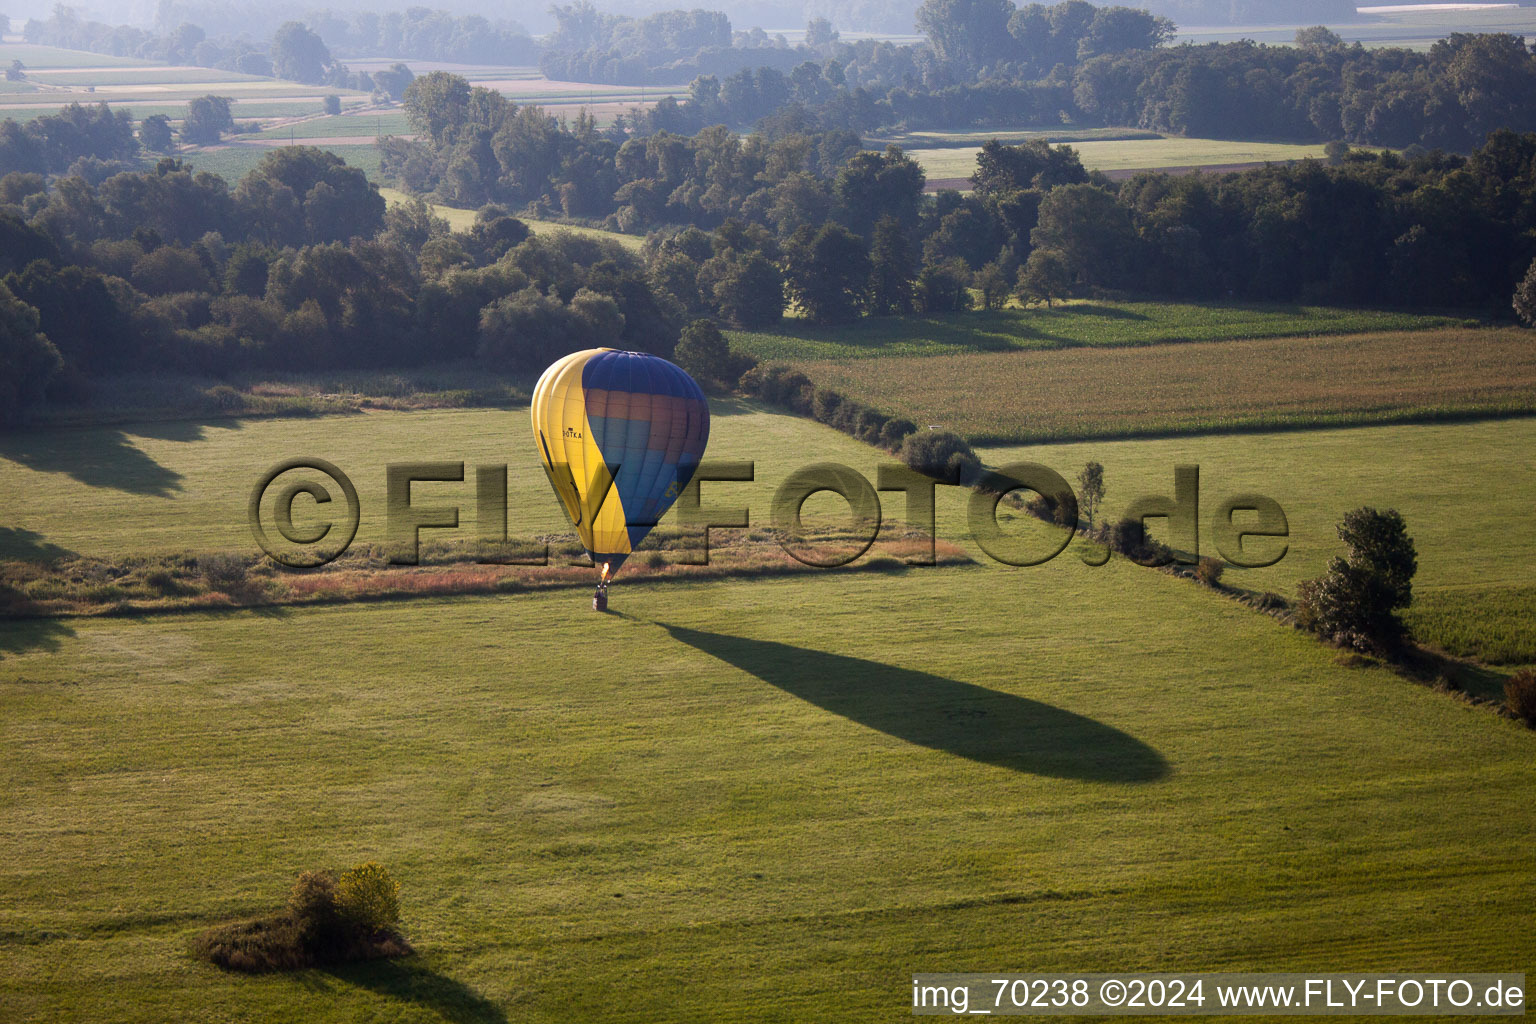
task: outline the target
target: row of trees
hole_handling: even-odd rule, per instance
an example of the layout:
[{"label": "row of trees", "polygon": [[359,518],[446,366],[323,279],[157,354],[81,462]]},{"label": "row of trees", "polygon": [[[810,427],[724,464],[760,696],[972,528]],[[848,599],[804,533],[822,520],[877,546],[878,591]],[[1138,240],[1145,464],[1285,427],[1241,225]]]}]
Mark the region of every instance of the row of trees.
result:
[{"label": "row of trees", "polygon": [[[1061,123],[1133,126],[1178,134],[1224,138],[1266,138],[1471,151],[1493,129],[1536,130],[1536,52],[1516,36],[1455,34],[1424,52],[1349,46],[1327,29],[1304,29],[1293,47],[1260,46],[1251,42],[1172,47],[1158,46],[1160,23],[1143,12],[1091,7],[1079,1],[1007,12],[1009,0],[1002,0],[989,23],[933,31],[934,50],[863,40],[821,60],[746,68],[725,76],[699,75],[681,103],[666,98],[649,111],[632,111],[631,126],[635,132],[693,132],[713,123],[770,128],[763,120],[791,117],[811,126],[865,132],[884,127],[947,128]],[[1082,8],[1098,12],[1085,21],[1068,17]],[[956,7],[972,0],[945,0]]]},{"label": "row of trees", "polygon": [[344,12],[322,11],[306,16],[306,24],[322,38],[331,50],[348,55],[371,56],[383,55],[454,62],[511,65],[537,64],[540,48],[520,23],[504,19],[490,20],[475,14],[457,15],[449,11],[413,6],[381,13],[364,10]]},{"label": "row of trees", "polygon": [[175,64],[187,64],[262,76],[273,76],[299,82],[369,90],[376,84],[365,73],[354,73],[333,59],[322,37],[302,23],[293,20],[280,25],[269,44],[256,43],[245,37],[210,39],[202,27],[188,22],[167,33],[156,33],[125,25],[116,26],[82,19],[71,9],[60,4],[48,20],[31,19],[24,25],[23,36],[26,42]]},{"label": "row of trees", "polygon": [[200,25],[187,22],[161,32],[149,31],[128,25],[111,25],[82,18],[71,8],[61,4],[54,7],[51,17],[45,20],[29,19],[22,28],[23,38],[30,43],[143,59],[172,64],[188,64],[262,76],[272,75],[272,65],[265,48],[245,38],[210,38]]},{"label": "row of trees", "polygon": [[[116,172],[136,168],[141,150],[154,154],[170,153],[177,137],[168,115],[150,115],[139,122],[136,135],[130,110],[113,110],[105,102],[89,107],[74,103],[51,115],[42,115],[22,123],[9,118],[0,122],[0,177],[13,174],[44,175],[65,172],[99,183]],[[229,97],[206,95],[189,101],[178,132],[182,141],[194,144],[216,143],[226,132],[237,130]],[[335,96],[327,97],[326,111],[334,113],[340,109]],[[405,70],[399,82],[409,82],[410,72]]]},{"label": "row of trees", "polygon": [[[666,132],[623,141],[582,119],[573,127],[444,73],[414,81],[405,101],[418,141],[384,143],[384,167],[409,187],[464,206],[496,201],[600,221],[612,229],[638,233],[672,224],[714,229],[731,220],[759,228],[779,249],[752,247],[791,279],[785,247],[797,232],[835,222],[873,252],[880,215],[889,214],[900,228],[908,266],[923,308],[941,308],[946,294],[963,304],[968,275],[984,273],[983,302],[1006,295],[1025,271],[1038,298],[1105,287],[1180,296],[1502,307],[1534,255],[1528,235],[1536,226],[1530,178],[1534,135],[1498,131],[1469,159],[1429,151],[1405,157],[1353,152],[1336,167],[1308,163],[1225,176],[1142,175],[1120,186],[1089,176],[1071,147],[988,145],[981,150],[970,196],[947,191],[925,202],[923,173],[900,149],[866,153],[846,131],[795,131],[791,109],[767,120],[770,130],[742,138],[718,126],[689,137]],[[741,323],[743,318],[716,308],[711,313]],[[700,267],[720,254],[692,256]],[[872,298],[867,308],[890,308]]]},{"label": "row of trees", "polygon": [[316,148],[292,147],[274,151],[232,189],[223,179],[165,158],[151,171],[118,173],[95,185],[81,176],[9,175],[0,179],[0,350],[8,417],[49,392],[64,397],[82,380],[128,370],[191,370],[217,374],[248,366],[300,369],[334,366],[405,365],[470,357],[519,370],[535,370],[573,348],[607,345],[670,354],[682,320],[653,294],[641,259],[614,242],[573,235],[537,238],[503,208],[486,207],[468,232],[453,233],[419,201],[389,209],[361,171]]}]

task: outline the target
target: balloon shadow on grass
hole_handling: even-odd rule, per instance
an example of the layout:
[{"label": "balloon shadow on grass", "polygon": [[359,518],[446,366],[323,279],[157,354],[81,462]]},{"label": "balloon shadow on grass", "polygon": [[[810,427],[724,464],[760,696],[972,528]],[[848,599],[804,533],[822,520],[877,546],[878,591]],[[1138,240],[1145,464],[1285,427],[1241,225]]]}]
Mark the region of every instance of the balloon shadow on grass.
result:
[{"label": "balloon shadow on grass", "polygon": [[898,739],[979,762],[1041,776],[1099,782],[1151,782],[1167,776],[1168,764],[1156,750],[1127,733],[1078,714],[1040,702],[961,681],[868,660],[774,642],[710,633],[661,623],[674,638],[818,707]]},{"label": "balloon shadow on grass", "polygon": [[413,1003],[454,1024],[505,1024],[507,1016],[499,1007],[467,985],[428,968],[414,957],[397,960],[383,959],[329,968],[324,972],[339,980],[406,1003]]}]

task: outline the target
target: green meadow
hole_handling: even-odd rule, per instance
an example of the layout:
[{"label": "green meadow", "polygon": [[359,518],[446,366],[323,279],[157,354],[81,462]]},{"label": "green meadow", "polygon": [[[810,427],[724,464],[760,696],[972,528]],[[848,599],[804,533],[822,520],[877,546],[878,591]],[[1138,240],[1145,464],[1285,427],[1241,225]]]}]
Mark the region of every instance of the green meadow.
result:
[{"label": "green meadow", "polygon": [[[585,591],[123,617],[0,621],[0,1015],[9,1020],[305,1019],[318,1021],[887,1020],[905,1014],[914,970],[1422,970],[1425,964],[1520,969],[1536,950],[1528,888],[1533,734],[1519,725],[1376,668],[1353,668],[1301,633],[1192,583],[1122,562],[1091,569],[1070,552],[1042,567],[1002,568],[974,549],[976,565],[695,583],[615,584],[612,616],[593,616]],[[526,408],[149,424],[0,435],[2,556],[252,548],[244,518],[247,493],[262,469],[289,454],[327,457],[356,479],[364,514],[360,540],[380,537],[384,464],[403,461],[509,462],[512,531],[559,530],[559,513],[530,451]],[[1272,494],[1290,516],[1292,550],[1277,568],[1232,574],[1243,587],[1283,590],[1335,552],[1331,523],[1364,501],[1401,507],[1419,544],[1422,591],[1520,581],[1536,544],[1528,510],[1536,485],[1524,465],[1536,420],[984,450],[989,463],[1034,458],[1071,477],[1088,457],[1105,464],[1110,512],[1142,492],[1169,493],[1174,463],[1199,462],[1205,508],[1238,488]],[[405,931],[419,955],[404,961],[264,977],[232,976],[192,960],[186,944],[203,927],[271,908],[299,869],[383,861],[401,879]],[[754,482],[707,484],[706,502],[749,506],[756,526],[783,476],[808,461],[841,461],[869,475],[890,458],[825,427],[745,403],[716,402],[710,457],[757,459]],[[463,532],[473,531],[473,483],[416,485],[417,503],[459,503]],[[940,488],[939,535],[965,543],[963,492]]]},{"label": "green meadow", "polygon": [[870,357],[947,355],[1017,350],[1150,345],[1170,342],[1213,341],[1426,329],[1472,325],[1475,321],[1459,316],[1319,306],[1127,301],[1071,301],[1053,306],[863,319],[851,324],[821,327],[799,319],[786,319],[775,330],[730,332],[734,343],[766,360],[842,360]]},{"label": "green meadow", "polygon": [[[272,145],[243,141],[238,136],[213,147],[206,147],[179,153],[179,157],[198,170],[216,173],[233,184],[255,168],[266,154],[278,147]],[[341,158],[350,166],[361,168],[371,179],[376,180],[380,173],[380,158],[377,146],[371,144],[328,145],[323,148]],[[295,138],[295,144],[303,146],[305,140]]]},{"label": "green meadow", "polygon": [[292,139],[301,144],[307,139],[341,137],[393,135],[410,133],[405,114],[402,110],[372,111],[312,118],[297,123],[270,128],[260,134],[263,139]]},{"label": "green meadow", "polygon": [[89,68],[112,69],[142,67],[150,66],[150,62],[135,58],[123,57],[16,42],[0,42],[0,59],[8,65],[13,60],[20,60],[29,71],[58,68]]},{"label": "green meadow", "polygon": [[[474,466],[505,463],[509,466],[510,531],[531,537],[567,530],[533,453],[525,408],[384,412],[296,419],[213,419],[0,434],[0,558],[44,557],[59,551],[110,557],[216,550],[254,551],[245,506],[258,476],[282,458],[305,456],[327,459],[349,475],[360,494],[359,545],[384,542],[385,467],[389,462],[463,461],[465,482],[416,484],[416,501],[460,506],[460,531],[427,531],[425,539],[476,536]],[[1293,595],[1296,581],[1317,574],[1340,548],[1333,527],[1346,511],[1363,504],[1399,508],[1420,546],[1420,591],[1529,584],[1529,567],[1536,558],[1536,527],[1527,511],[1536,494],[1536,471],[1524,456],[1536,443],[1536,418],[1488,421],[980,448],[978,454],[994,467],[1024,461],[1044,463],[1071,481],[1090,459],[1105,465],[1106,516],[1114,516],[1144,494],[1172,494],[1174,465],[1193,463],[1202,467],[1204,553],[1215,553],[1209,519],[1221,499],[1238,493],[1264,493],[1281,503],[1291,523],[1286,556],[1270,569],[1228,569],[1228,581],[1247,589]],[[840,461],[874,480],[877,466],[894,458],[829,428],[745,402],[716,400],[709,457],[755,461],[755,482],[706,484],[706,500],[750,509],[754,526],[769,526],[772,494],[790,472],[814,461]],[[991,562],[969,539],[965,491],[939,488],[939,538],[963,545],[979,563]],[[836,498],[822,494],[807,504],[808,511],[829,514],[842,508]],[[883,501],[888,519],[905,518],[903,498],[891,493]]]}]

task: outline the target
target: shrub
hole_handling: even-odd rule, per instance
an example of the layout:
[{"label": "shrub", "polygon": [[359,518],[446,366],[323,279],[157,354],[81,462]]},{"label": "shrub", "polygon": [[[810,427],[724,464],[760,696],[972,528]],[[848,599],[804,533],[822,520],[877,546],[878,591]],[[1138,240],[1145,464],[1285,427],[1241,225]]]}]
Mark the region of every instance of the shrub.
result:
[{"label": "shrub", "polygon": [[1412,602],[1411,580],[1416,571],[1416,553],[1401,516],[1395,511],[1380,512],[1366,506],[1347,514],[1337,531],[1349,548],[1347,558],[1333,557],[1324,575],[1299,584],[1296,615],[1298,624],[1335,643],[1363,651],[1385,653],[1399,647],[1407,631],[1395,612]]},{"label": "shrub", "polygon": [[165,570],[153,570],[145,575],[145,584],[150,588],[165,596],[171,596],[181,593],[184,588],[175,578],[173,574]]},{"label": "shrub", "polygon": [[901,418],[894,418],[886,421],[880,432],[880,442],[884,447],[898,451],[906,437],[916,432],[916,425],[909,420]]},{"label": "shrub", "polygon": [[1173,553],[1168,546],[1147,536],[1143,520],[1128,516],[1117,521],[1107,531],[1106,542],[1111,550],[1124,556],[1136,563],[1148,567],[1156,567],[1168,564],[1173,560]]},{"label": "shrub", "polygon": [[342,920],[356,927],[376,931],[397,923],[400,917],[398,896],[400,887],[383,866],[373,861],[357,866],[343,874],[334,886],[334,902]]},{"label": "shrub", "polygon": [[922,431],[910,434],[903,441],[899,456],[904,463],[917,471],[936,478],[966,481],[980,469],[980,461],[966,441],[950,431]]},{"label": "shrub", "polygon": [[346,872],[339,881],[328,871],[306,871],[300,875],[290,891],[285,908],[268,917],[216,926],[195,937],[191,945],[193,955],[227,969],[254,972],[298,969],[357,960],[406,955],[413,950],[391,926],[399,919],[398,886],[381,865],[368,863]]},{"label": "shrub", "polygon": [[843,400],[840,394],[828,388],[816,388],[812,400],[812,409],[813,415],[816,420],[825,424],[835,425],[835,419]]},{"label": "shrub", "polygon": [[215,554],[199,558],[199,567],[208,586],[212,590],[235,596],[242,592],[248,584],[248,565],[244,558],[230,554]]},{"label": "shrub", "polygon": [[245,406],[245,398],[239,391],[230,385],[220,384],[209,389],[207,393],[207,400],[212,409],[222,412],[234,412],[243,410]]},{"label": "shrub", "polygon": [[1224,564],[1221,559],[1211,556],[1204,556],[1199,561],[1195,570],[1195,577],[1204,585],[1214,588],[1219,586],[1224,570]]},{"label": "shrub", "polygon": [[1530,727],[1536,728],[1536,669],[1524,668],[1517,672],[1506,681],[1504,689],[1506,705],[1510,712]]}]

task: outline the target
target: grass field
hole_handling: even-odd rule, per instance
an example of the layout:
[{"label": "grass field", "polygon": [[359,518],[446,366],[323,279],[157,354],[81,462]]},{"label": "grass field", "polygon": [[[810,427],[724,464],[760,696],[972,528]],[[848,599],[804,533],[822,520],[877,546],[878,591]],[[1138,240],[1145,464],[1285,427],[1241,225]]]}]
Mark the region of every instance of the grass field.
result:
[{"label": "grass field", "polygon": [[1077,128],[1054,126],[1045,128],[1009,130],[971,130],[957,131],[919,130],[895,132],[883,132],[865,137],[866,144],[872,148],[882,149],[889,144],[926,150],[941,148],[979,148],[981,144],[993,139],[1012,144],[1035,140],[1046,141],[1054,145],[1065,144],[1075,145],[1091,141],[1163,140],[1164,136],[1153,131],[1121,128]]},{"label": "grass field", "polygon": [[[1327,647],[1200,587],[1119,561],[1095,570],[1068,555],[1039,568],[970,567],[615,588],[613,617],[593,617],[582,592],[101,619],[0,621],[0,1017],[17,1021],[141,1021],[184,1018],[431,1021],[891,1019],[907,1013],[914,970],[1380,969],[1523,967],[1536,949],[1528,889],[1533,735],[1519,726],[1378,669],[1346,668]],[[510,462],[512,531],[555,529],[559,512],[528,450],[526,409],[164,424],[0,435],[0,558],[56,546],[100,554],[248,546],[243,505],[258,472],[284,455],[325,456],[355,477],[365,514],[359,539],[378,539],[387,461]],[[1522,582],[1536,553],[1534,419],[1511,421],[986,450],[989,462],[1039,458],[1069,476],[1090,456],[1105,463],[1111,510],[1139,492],[1167,493],[1174,462],[1199,461],[1206,507],[1238,488],[1273,495],[1290,515],[1292,552],[1273,570],[1229,571],[1240,585],[1282,589],[1334,553],[1337,515],[1365,501],[1402,508],[1419,547],[1421,593]],[[206,925],[268,910],[300,868],[382,860],[403,882],[404,930],[421,955],[408,961],[255,979],[225,974],[189,959],[186,942]],[[753,483],[711,485],[706,502],[750,506],[756,524],[783,474],[809,461],[840,460],[868,474],[888,457],[805,419],[717,402],[709,456],[758,460]],[[417,503],[457,502],[473,530],[473,482],[417,486]],[[939,534],[963,540],[963,494],[940,488]]]},{"label": "grass field", "polygon": [[[519,537],[567,530],[531,451],[524,408],[391,412],[287,420],[233,419],[0,434],[0,558],[25,558],[60,549],[86,555],[123,557],[191,550],[255,551],[246,519],[246,500],[260,472],[284,457],[324,457],[353,477],[362,502],[358,544],[382,543],[386,462],[463,460],[468,468],[466,482],[417,485],[418,500],[442,499],[461,506],[461,531],[429,531],[423,537],[472,539],[476,529],[473,466],[485,463],[509,463],[510,531]],[[1293,524],[1290,551],[1278,565],[1264,570],[1229,570],[1231,580],[1248,589],[1292,594],[1296,581],[1318,573],[1339,547],[1332,527],[1350,509],[1366,502],[1402,509],[1420,542],[1421,588],[1528,585],[1529,566],[1536,557],[1536,525],[1528,511],[1536,496],[1536,472],[1525,455],[1536,443],[1536,418],[1480,422],[984,448],[979,454],[994,466],[1016,461],[1041,461],[1071,480],[1089,459],[1106,466],[1106,516],[1113,516],[1143,494],[1171,494],[1173,465],[1190,461],[1202,466],[1206,507],[1233,493],[1264,492],[1282,504]],[[792,470],[816,461],[844,462],[874,480],[877,466],[892,458],[821,425],[744,403],[716,401],[709,457],[752,459],[758,466],[753,484],[711,484],[706,499],[749,508],[755,526],[768,526],[772,493]],[[940,488],[937,526],[941,539],[964,545],[979,562],[992,564],[967,538],[965,496],[958,488]],[[806,505],[811,514],[841,511],[836,499],[823,494]],[[900,497],[885,499],[888,518],[904,518]],[[1016,574],[992,565],[999,582]]]},{"label": "grass field", "polygon": [[[511,529],[534,534],[560,530],[564,523],[533,450],[527,407],[501,410],[448,410],[417,413],[378,412],[310,419],[230,419],[0,434],[0,525],[12,532],[0,540],[0,558],[24,556],[29,546],[54,545],[85,554],[121,555],[182,550],[253,549],[244,505],[256,477],[280,458],[310,454],[329,460],[353,476],[364,501],[359,543],[382,542],[385,462],[442,460],[510,464]],[[857,467],[872,480],[882,454],[835,431],[798,418],[728,401],[716,402],[710,457],[756,459],[759,485],[719,485],[754,509],[757,519],[766,524],[773,488],[792,470],[804,464],[807,451]],[[466,484],[434,486],[430,492],[461,498],[465,531],[475,530],[473,469]],[[52,514],[59,501],[75,509],[69,517]]]},{"label": "grass field", "polygon": [[1459,317],[1410,313],[1398,310],[1370,310],[1289,305],[1079,301],[1038,308],[864,319],[852,324],[824,327],[788,318],[775,331],[730,331],[733,342],[765,360],[790,360],[875,358],[1088,347],[1119,347],[1193,341],[1213,341],[1471,326],[1475,321]]},{"label": "grass field", "polygon": [[[1344,552],[1334,528],[1346,512],[1363,505],[1400,510],[1417,545],[1419,569],[1413,585],[1420,600],[1440,594],[1425,610],[1440,619],[1453,614],[1469,636],[1475,609],[1461,603],[1482,588],[1530,587],[1530,566],[1536,563],[1536,468],[1524,454],[1536,441],[1536,419],[1524,418],[1449,424],[1421,424],[1267,433],[984,447],[977,454],[993,466],[1024,461],[1042,462],[1072,482],[1088,460],[1102,463],[1106,482],[1105,518],[1114,518],[1141,496],[1172,495],[1174,466],[1187,463],[1200,466],[1202,553],[1217,555],[1210,520],[1223,499],[1246,492],[1268,495],[1284,508],[1291,532],[1281,562],[1266,569],[1227,568],[1223,581],[1254,591],[1273,591],[1292,598],[1299,580],[1322,574],[1330,557]],[[1518,603],[1500,614],[1511,623],[1506,632],[1490,618],[1487,637],[1520,632]],[[1256,550],[1273,555],[1281,542],[1255,538]],[[1448,628],[1433,623],[1432,636],[1449,636]],[[1528,615],[1522,622],[1528,638],[1533,622]]]},{"label": "grass field", "polygon": [[[177,154],[196,169],[216,173],[233,183],[255,168],[264,156],[276,148],[270,145],[242,144],[237,141],[227,141],[216,148],[205,148]],[[369,145],[331,145],[322,148],[339,156],[350,166],[361,168],[374,181],[380,176],[380,158],[377,146]],[[295,139],[295,145],[303,145],[305,140]]]},{"label": "grass field", "polygon": [[[1323,157],[1323,146],[1167,137],[1163,138],[1072,142],[1086,169],[1109,171],[1133,169],[1194,166],[1213,166],[1270,161],[1284,161]],[[913,147],[906,152],[921,165],[929,179],[948,179],[967,178],[975,171],[975,160],[980,147],[943,147],[935,148]]]},{"label": "grass field", "polygon": [[1146,346],[1127,351],[1101,348],[857,359],[796,361],[793,365],[821,383],[888,414],[904,416],[919,424],[939,424],[977,442],[1037,441],[1424,420],[1480,414],[1499,415],[1536,413],[1536,350],[1528,331],[1507,328],[1402,332],[1295,339],[1270,339]]},{"label": "grass field", "polygon": [[1470,657],[1490,664],[1509,665],[1536,665],[1536,587],[1513,585],[1503,587],[1473,586],[1424,594],[1416,600],[1406,617],[1416,636],[1459,657]]},{"label": "grass field", "polygon": [[293,139],[300,142],[307,138],[317,138],[408,134],[410,130],[403,110],[371,111],[313,118],[294,124],[272,128],[261,133],[261,138]]},{"label": "grass field", "polygon": [[150,66],[150,62],[134,58],[122,57],[22,43],[0,42],[0,60],[8,66],[12,60],[21,60],[28,71],[56,68],[93,68],[112,69]]},{"label": "grass field", "polygon": [[[0,1003],[9,1021],[157,1020],[195,1016],[328,1021],[889,1020],[908,1013],[910,972],[1007,964],[1010,970],[1411,969],[1529,964],[1536,915],[1528,898],[1533,736],[1525,729],[1378,670],[1347,669],[1306,637],[1181,581],[1121,565],[1098,571],[1064,563],[1008,580],[982,569],[620,590],[616,616],[594,620],[581,594],[560,594],[142,620],[0,624],[0,730],[8,755],[0,772]],[[189,959],[185,943],[203,926],[269,909],[301,867],[382,860],[403,882],[404,929],[421,956],[404,962],[259,978],[226,975]]]}]

